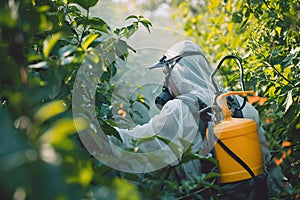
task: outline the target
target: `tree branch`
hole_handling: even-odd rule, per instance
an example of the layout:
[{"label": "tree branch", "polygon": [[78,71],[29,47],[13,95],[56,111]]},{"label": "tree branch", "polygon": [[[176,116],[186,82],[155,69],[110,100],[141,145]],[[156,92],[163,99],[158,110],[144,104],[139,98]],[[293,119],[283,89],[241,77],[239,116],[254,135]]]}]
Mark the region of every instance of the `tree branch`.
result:
[{"label": "tree branch", "polygon": [[296,87],[292,82],[283,75],[271,64],[266,61],[264,61],[264,63],[275,70],[275,72],[285,80],[294,87]]}]

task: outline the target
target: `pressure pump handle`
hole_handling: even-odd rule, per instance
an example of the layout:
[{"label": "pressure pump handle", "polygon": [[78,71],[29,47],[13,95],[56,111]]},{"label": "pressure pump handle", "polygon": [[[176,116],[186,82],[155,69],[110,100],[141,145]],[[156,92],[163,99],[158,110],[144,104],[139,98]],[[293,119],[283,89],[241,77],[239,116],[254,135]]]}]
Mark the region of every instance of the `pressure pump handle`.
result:
[{"label": "pressure pump handle", "polygon": [[236,95],[247,96],[248,94],[252,94],[253,96],[254,92],[255,91],[251,90],[249,91],[233,91],[225,93],[223,93],[218,97],[220,100],[220,106],[222,109],[222,114],[224,118],[224,119],[229,118],[231,118],[232,113],[230,109],[228,107],[226,99],[227,96]]}]

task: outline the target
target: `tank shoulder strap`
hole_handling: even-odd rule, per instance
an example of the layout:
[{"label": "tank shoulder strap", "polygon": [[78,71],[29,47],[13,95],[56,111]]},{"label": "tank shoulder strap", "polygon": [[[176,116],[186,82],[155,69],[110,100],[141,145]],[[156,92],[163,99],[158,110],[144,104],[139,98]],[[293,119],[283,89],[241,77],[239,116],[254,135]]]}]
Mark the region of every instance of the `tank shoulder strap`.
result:
[{"label": "tank shoulder strap", "polygon": [[214,137],[217,142],[227,154],[228,154],[237,162],[250,174],[252,178],[256,176],[255,175],[254,173],[248,165],[238,156],[232,151],[214,134]]},{"label": "tank shoulder strap", "polygon": [[[255,177],[255,175],[254,173],[248,165],[238,156],[232,151],[218,138],[217,138],[215,134],[213,134],[214,136],[215,141],[219,144],[222,149],[228,154],[245,169],[251,176],[251,177]],[[232,117],[239,118],[243,118],[243,115],[242,110],[239,109],[240,107],[239,103],[236,97],[234,96],[227,96],[226,98],[228,107],[231,111],[232,113]]]},{"label": "tank shoulder strap", "polygon": [[[177,99],[181,99],[185,104],[187,104],[190,109],[193,113],[198,111],[208,106],[197,96],[193,94],[187,93],[189,94],[184,94],[176,97]],[[232,117],[241,118],[243,118],[243,115],[242,110],[238,109],[240,108],[240,105],[236,96],[227,96],[226,98],[228,107],[232,112]],[[206,120],[204,121],[210,120],[207,118],[205,118],[209,116],[201,116],[202,120]]]},{"label": "tank shoulder strap", "polygon": [[[188,107],[193,114],[194,118],[199,125],[198,128],[202,136],[202,139],[204,139],[208,125],[208,121],[211,121],[211,117],[206,113],[201,113],[200,115],[196,112],[198,111],[208,106],[197,96],[193,94],[189,93],[181,95],[180,95],[175,98],[182,100]],[[243,118],[243,114],[241,109],[239,111],[240,105],[236,96],[232,95],[233,96],[227,96],[226,98],[228,107],[232,112],[232,117],[239,118]]]},{"label": "tank shoulder strap", "polygon": [[[186,95],[182,95],[178,96],[178,99],[180,99],[185,103],[187,104],[191,111],[191,112],[196,113],[196,111],[200,110],[208,106],[200,99],[200,98],[195,95],[191,94],[184,94]],[[253,177],[255,176],[254,172],[251,169],[243,160],[232,151],[218,138],[217,138],[215,134],[213,134],[214,138],[215,141],[220,145],[223,150],[227,153],[237,162]],[[228,96],[226,100],[229,108],[232,112],[232,117],[240,118],[244,118],[241,110],[239,110],[240,106],[238,101],[236,97],[234,96]],[[203,120],[202,116],[197,116],[199,120],[199,126],[198,128],[203,138],[205,137],[205,133],[208,126],[208,121],[210,120]]]}]

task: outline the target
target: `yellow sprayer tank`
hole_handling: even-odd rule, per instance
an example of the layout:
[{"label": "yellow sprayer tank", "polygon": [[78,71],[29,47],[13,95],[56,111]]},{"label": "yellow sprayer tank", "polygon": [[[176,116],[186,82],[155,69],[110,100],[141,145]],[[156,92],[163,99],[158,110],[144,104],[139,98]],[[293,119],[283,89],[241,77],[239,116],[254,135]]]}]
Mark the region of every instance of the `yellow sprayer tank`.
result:
[{"label": "yellow sprayer tank", "polygon": [[[227,103],[222,105],[222,109],[224,118],[221,122],[215,125],[214,130],[214,134],[233,152],[252,170],[255,176],[262,174],[264,171],[264,165],[261,147],[256,124],[252,119],[238,118],[231,118],[231,112],[228,108]],[[245,168],[239,163],[235,160],[217,143],[215,143],[215,150],[221,177],[221,182],[224,183],[234,182],[251,178],[251,176]],[[226,96],[234,94],[242,94],[238,92],[232,92],[224,94],[224,102],[226,102],[225,97]]]}]

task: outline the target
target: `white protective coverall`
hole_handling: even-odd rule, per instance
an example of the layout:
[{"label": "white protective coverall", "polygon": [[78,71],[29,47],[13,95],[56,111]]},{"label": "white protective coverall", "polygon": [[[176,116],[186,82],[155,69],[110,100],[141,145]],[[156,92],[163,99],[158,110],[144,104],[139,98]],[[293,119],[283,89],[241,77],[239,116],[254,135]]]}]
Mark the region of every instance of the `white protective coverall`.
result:
[{"label": "white protective coverall", "polygon": [[[201,53],[203,55],[195,55],[183,57],[173,68],[170,74],[170,76],[174,83],[180,94],[177,98],[170,100],[164,105],[159,114],[155,115],[149,122],[143,125],[139,125],[130,130],[122,129],[118,129],[124,145],[127,146],[130,139],[152,136],[156,134],[171,140],[181,148],[179,155],[175,153],[175,157],[180,157],[184,150],[180,141],[181,138],[190,142],[193,143],[193,151],[198,152],[205,145],[198,127],[198,123],[195,119],[188,105],[182,100],[184,98],[188,100],[189,96],[185,94],[192,94],[200,98],[206,105],[212,105],[214,96],[215,90],[211,83],[210,76],[213,70],[209,63],[202,53],[201,49],[193,42],[186,40],[178,43],[169,48],[165,54],[168,60],[169,59],[189,51],[195,52],[196,51]],[[200,162],[194,161],[193,161],[180,165],[179,174],[184,178],[190,178],[200,173],[201,167]],[[140,150],[144,152],[154,151],[160,149],[170,149],[167,145],[158,139],[155,139],[141,144]],[[258,126],[259,119],[257,110],[251,105],[247,103],[246,104],[242,111],[245,118],[253,119]],[[259,129],[258,131],[265,164],[267,165],[271,158],[269,150],[265,146],[266,142],[263,134],[263,130]],[[243,98],[237,96],[240,106],[243,102]],[[175,161],[170,165],[177,163],[175,158]],[[193,102],[194,98],[189,100]],[[219,88],[224,91],[220,86]]]}]

